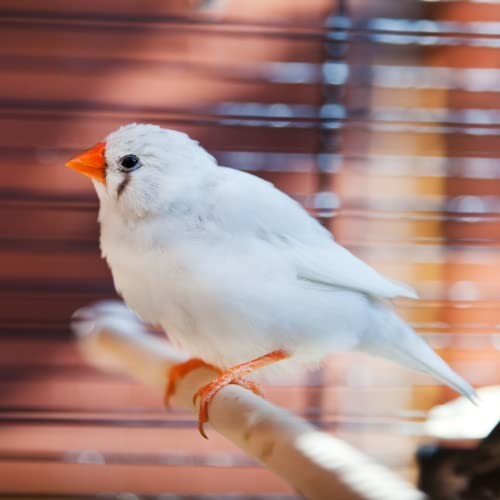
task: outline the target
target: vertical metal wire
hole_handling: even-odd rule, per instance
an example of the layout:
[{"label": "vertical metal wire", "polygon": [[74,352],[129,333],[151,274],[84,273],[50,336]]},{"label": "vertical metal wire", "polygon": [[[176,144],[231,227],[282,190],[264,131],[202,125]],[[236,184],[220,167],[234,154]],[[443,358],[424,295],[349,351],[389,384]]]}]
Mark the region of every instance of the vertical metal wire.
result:
[{"label": "vertical metal wire", "polygon": [[339,30],[337,21],[348,17],[347,0],[338,0],[333,10],[326,19],[325,24],[327,30],[323,46],[323,65],[320,102],[318,107],[321,119],[318,128],[318,137],[315,155],[315,160],[317,176],[316,191],[318,193],[314,205],[322,224],[330,228],[333,214],[331,209],[336,208],[333,203],[334,197],[328,198],[325,194],[333,195],[332,186],[332,153],[341,156],[341,127],[333,128],[327,124],[337,117],[332,112],[332,105],[344,105],[345,85],[333,85],[328,81],[326,69],[331,62],[345,62],[348,48],[348,31]]},{"label": "vertical metal wire", "polygon": [[[333,109],[332,105],[344,105],[345,83],[341,85],[332,85],[327,78],[327,66],[333,62],[345,62],[348,48],[348,31],[339,30],[337,20],[348,18],[348,0],[336,0],[332,12],[325,19],[326,34],[323,45],[323,63],[321,75],[321,92],[318,107],[320,117],[315,154],[316,186],[314,204],[315,212],[321,222],[327,229],[332,229],[333,212],[336,207],[336,198],[333,181],[332,152],[337,158],[341,155],[342,147],[341,141],[342,131],[341,127],[333,128],[328,125],[335,117],[331,110]],[[324,394],[324,375],[322,367],[315,373],[310,375],[309,383],[318,386],[319,391],[307,391],[307,407],[312,408],[311,417],[321,420]]]}]

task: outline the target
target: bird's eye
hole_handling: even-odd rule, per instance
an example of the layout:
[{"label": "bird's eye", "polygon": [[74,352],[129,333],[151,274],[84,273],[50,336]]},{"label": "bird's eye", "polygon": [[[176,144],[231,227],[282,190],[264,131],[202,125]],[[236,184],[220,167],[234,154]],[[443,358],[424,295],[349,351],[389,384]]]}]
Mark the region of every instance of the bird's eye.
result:
[{"label": "bird's eye", "polygon": [[135,155],[131,154],[123,157],[119,160],[119,163],[122,171],[129,172],[135,170],[141,166],[141,164],[139,158]]}]

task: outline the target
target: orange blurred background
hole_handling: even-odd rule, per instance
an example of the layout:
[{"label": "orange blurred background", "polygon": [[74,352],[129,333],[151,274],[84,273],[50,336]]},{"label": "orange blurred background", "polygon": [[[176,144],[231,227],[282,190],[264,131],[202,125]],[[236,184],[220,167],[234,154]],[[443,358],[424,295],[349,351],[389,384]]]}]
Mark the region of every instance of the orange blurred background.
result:
[{"label": "orange blurred background", "polygon": [[[132,121],[150,122],[190,133],[226,165],[254,172],[296,197],[331,230],[339,241],[387,275],[415,286],[423,299],[398,303],[399,312],[474,386],[500,384],[500,293],[498,283],[500,272],[500,6],[494,2],[436,1],[222,0],[118,1],[2,0],[0,7],[0,207],[0,495],[92,496],[98,493],[133,498],[160,495],[221,498],[293,498],[288,486],[212,432],[209,441],[200,439],[192,416],[179,411],[165,413],[159,399],[137,383],[88,368],[79,356],[67,325],[74,309],[114,294],[110,274],[98,251],[97,199],[89,181],[62,166],[73,154],[96,143],[116,127]],[[410,480],[415,480],[414,452],[416,445],[429,439],[423,425],[428,409],[455,396],[450,390],[423,376],[386,362],[355,355],[334,356],[321,372],[307,375],[302,382],[268,388],[269,398],[345,439]]]}]

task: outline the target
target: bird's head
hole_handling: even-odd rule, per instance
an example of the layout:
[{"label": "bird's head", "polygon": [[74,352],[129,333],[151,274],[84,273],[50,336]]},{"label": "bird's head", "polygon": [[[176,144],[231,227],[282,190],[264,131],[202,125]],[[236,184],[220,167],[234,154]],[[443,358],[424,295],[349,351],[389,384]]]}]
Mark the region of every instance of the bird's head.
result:
[{"label": "bird's head", "polygon": [[128,216],[141,217],[148,215],[153,215],[181,197],[189,195],[190,188],[198,184],[210,175],[211,170],[216,164],[214,160],[199,144],[184,133],[145,124],[128,124],[111,133],[101,142],[67,162],[67,166],[91,178],[100,200],[101,204],[111,205]]}]

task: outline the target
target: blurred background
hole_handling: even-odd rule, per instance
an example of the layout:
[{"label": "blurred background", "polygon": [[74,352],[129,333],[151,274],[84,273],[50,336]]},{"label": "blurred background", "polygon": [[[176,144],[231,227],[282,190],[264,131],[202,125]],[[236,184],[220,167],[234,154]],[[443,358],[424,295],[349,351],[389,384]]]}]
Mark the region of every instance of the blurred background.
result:
[{"label": "blurred background", "polygon": [[[287,485],[212,432],[208,441],[199,438],[194,417],[180,411],[164,412],[159,397],[131,380],[97,372],[81,361],[68,327],[71,312],[92,301],[114,296],[110,274],[98,251],[97,200],[90,181],[64,167],[65,160],[131,120],[180,129],[196,138],[225,165],[246,170],[268,179],[300,201],[351,250],[390,277],[412,284],[420,293],[422,301],[399,301],[397,310],[474,386],[500,384],[500,5],[497,1],[321,0],[143,0],[44,0],[2,0],[0,7],[0,473],[0,496],[7,497],[87,498],[97,494],[128,500],[140,498],[296,498]],[[321,372],[307,375],[302,382],[268,388],[269,398],[344,439],[413,482],[416,476],[415,446],[430,439],[425,422],[428,410],[455,395],[429,378],[385,362],[350,354],[332,358]]]}]

